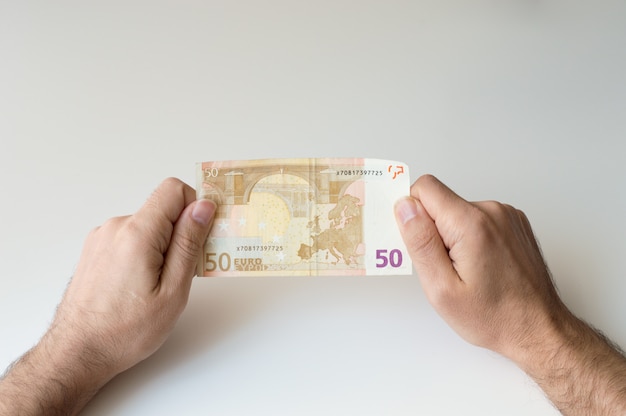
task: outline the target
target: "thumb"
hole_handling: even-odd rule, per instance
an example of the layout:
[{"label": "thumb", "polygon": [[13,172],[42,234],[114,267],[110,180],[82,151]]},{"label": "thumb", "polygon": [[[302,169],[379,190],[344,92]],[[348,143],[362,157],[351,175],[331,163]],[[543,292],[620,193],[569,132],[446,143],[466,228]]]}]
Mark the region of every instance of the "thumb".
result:
[{"label": "thumb", "polygon": [[453,288],[454,284],[460,281],[459,277],[454,267],[434,221],[426,211],[420,201],[412,197],[406,197],[397,201],[395,208],[396,217],[401,234],[424,290],[430,302],[437,306],[438,300],[442,294],[442,290],[446,292]]},{"label": "thumb", "polygon": [[213,221],[217,206],[213,201],[202,199],[193,202],[186,207],[175,224],[169,246],[165,257],[163,269],[161,276],[161,284],[174,290],[184,290],[186,294],[190,287],[192,278],[195,274],[196,265],[210,231]]}]

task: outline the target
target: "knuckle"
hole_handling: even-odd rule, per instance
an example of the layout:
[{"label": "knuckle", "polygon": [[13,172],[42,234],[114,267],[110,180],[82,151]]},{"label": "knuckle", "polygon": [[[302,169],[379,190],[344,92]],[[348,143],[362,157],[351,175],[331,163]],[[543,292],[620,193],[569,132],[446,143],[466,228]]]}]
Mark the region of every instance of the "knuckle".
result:
[{"label": "knuckle", "polygon": [[458,282],[444,279],[434,279],[426,290],[426,295],[429,301],[437,311],[447,318],[458,315],[460,310],[467,302],[467,296],[462,296],[464,293]]},{"label": "knuckle", "polygon": [[107,220],[99,227],[96,228],[99,229],[108,230],[111,229],[116,230],[120,228],[128,219],[128,217],[112,217]]},{"label": "knuckle", "polygon": [[173,177],[168,177],[162,181],[161,186],[167,188],[181,188],[185,185],[184,184],[180,179]]},{"label": "knuckle", "polygon": [[522,223],[526,225],[530,225],[530,223],[528,218],[525,212],[519,209],[517,209],[513,208],[518,217],[522,222]]},{"label": "knuckle", "polygon": [[167,195],[184,195],[188,190],[187,188],[191,189],[188,185],[179,179],[174,177],[168,177],[163,181],[157,190],[157,192],[162,192]]},{"label": "knuckle", "polygon": [[436,248],[440,244],[440,240],[439,236],[433,233],[429,233],[415,232],[411,237],[407,245],[410,252],[415,253],[419,253],[419,258],[430,259]]},{"label": "knuckle", "polygon": [[134,240],[139,239],[146,233],[145,226],[139,223],[135,217],[130,217],[123,225],[122,227],[124,238],[129,238]]},{"label": "knuckle", "polygon": [[202,247],[202,243],[198,241],[198,239],[191,235],[187,234],[180,234],[173,242],[176,246],[177,250],[183,258],[190,261],[195,260],[198,256]]},{"label": "knuckle", "polygon": [[411,225],[406,225],[402,228],[402,232],[405,244],[414,262],[423,263],[427,267],[430,260],[436,252],[437,249],[441,249],[443,243],[434,223],[430,221],[414,221]]},{"label": "knuckle", "polygon": [[183,182],[178,179],[174,177],[169,177],[164,179],[153,192],[151,196],[146,201],[144,205],[150,207],[155,208],[155,211],[157,211],[161,208],[160,205],[172,195],[183,193],[184,187],[186,186]]},{"label": "knuckle", "polygon": [[486,201],[480,204],[480,209],[495,220],[495,222],[500,223],[508,221],[512,218],[516,218],[521,211],[517,210],[516,208],[509,204],[502,203],[497,201]]},{"label": "knuckle", "polygon": [[434,175],[430,174],[424,174],[418,178],[417,182],[424,183],[434,183],[438,182]]},{"label": "knuckle", "polygon": [[168,240],[167,236],[171,230],[165,230],[161,233],[155,223],[143,221],[134,216],[127,219],[121,227],[119,235],[119,244],[124,247],[127,251],[140,254],[143,251],[150,249],[155,250],[160,253],[164,253],[167,248]]},{"label": "knuckle", "polygon": [[195,196],[195,190],[179,179],[174,177],[168,177],[161,182],[161,183],[155,190],[151,196],[146,202],[147,205],[152,206],[154,212],[160,212],[167,211],[168,207],[171,208],[172,201],[188,201]]},{"label": "knuckle", "polygon": [[450,288],[442,284],[438,284],[436,285],[431,285],[427,293],[429,301],[433,306],[436,310],[441,311],[447,310],[452,301],[451,302],[452,294]]},{"label": "knuckle", "polygon": [[438,181],[433,174],[424,174],[415,181],[411,187],[410,191],[412,195],[417,194],[419,189],[424,188],[429,188],[438,183]]},{"label": "knuckle", "polygon": [[119,230],[123,228],[124,224],[127,220],[127,217],[114,217],[106,220],[101,225],[94,228],[88,233],[87,237],[89,240],[103,238],[107,238],[111,235],[115,235]]},{"label": "knuckle", "polygon": [[499,209],[497,203],[488,202],[482,204],[480,208],[475,210],[472,214],[472,219],[470,223],[470,232],[469,237],[480,247],[488,246],[493,242],[497,227],[495,218],[500,214],[495,212]]}]

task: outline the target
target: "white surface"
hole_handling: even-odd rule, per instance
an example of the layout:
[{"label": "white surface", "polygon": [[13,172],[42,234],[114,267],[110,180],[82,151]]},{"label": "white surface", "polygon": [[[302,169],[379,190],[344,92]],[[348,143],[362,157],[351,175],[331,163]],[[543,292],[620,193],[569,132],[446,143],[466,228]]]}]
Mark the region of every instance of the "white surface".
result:
[{"label": "white surface", "polygon": [[[195,161],[279,157],[366,156],[405,160],[415,177],[424,172],[434,173],[467,199],[498,199],[522,208],[531,219],[564,300],[571,308],[624,347],[626,343],[626,237],[626,81],[626,4],[622,1],[266,1],[175,1],[45,2],[0,0],[0,271],[0,367],[5,367],[38,340],[47,326],[79,256],[84,236],[108,217],[134,212],[164,176],[177,176],[193,185]],[[450,415],[551,415],[556,413],[534,384],[508,361],[463,342],[445,325],[426,302],[416,277],[358,278],[195,279],[189,305],[171,339],[157,355],[111,382],[88,407],[84,414],[349,415]]]}]

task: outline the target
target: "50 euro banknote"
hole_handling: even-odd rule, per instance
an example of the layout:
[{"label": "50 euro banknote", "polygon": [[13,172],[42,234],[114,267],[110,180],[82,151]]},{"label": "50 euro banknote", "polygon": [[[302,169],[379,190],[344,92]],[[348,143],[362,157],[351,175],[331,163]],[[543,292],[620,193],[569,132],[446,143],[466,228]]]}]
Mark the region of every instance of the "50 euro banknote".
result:
[{"label": "50 euro banknote", "polygon": [[410,183],[408,168],[404,163],[386,160],[357,158],[303,158],[205,162],[197,164],[197,197],[214,200],[218,207],[211,232],[206,241],[197,272],[199,276],[307,276],[330,275],[411,275],[412,265],[398,229],[393,211],[394,204],[400,197],[408,195]]}]

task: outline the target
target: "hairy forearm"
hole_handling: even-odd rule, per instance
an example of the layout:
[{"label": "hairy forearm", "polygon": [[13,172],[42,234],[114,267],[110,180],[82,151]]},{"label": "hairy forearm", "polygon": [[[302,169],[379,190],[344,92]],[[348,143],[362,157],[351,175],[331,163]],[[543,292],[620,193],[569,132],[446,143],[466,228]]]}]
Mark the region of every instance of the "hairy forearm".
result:
[{"label": "hairy forearm", "polygon": [[21,414],[36,415],[47,415],[76,414],[82,404],[75,402],[76,398],[82,396],[74,382],[69,378],[60,373],[56,375],[52,369],[43,368],[41,355],[36,348],[30,351],[11,367],[0,385],[0,414],[5,415]]},{"label": "hairy forearm", "polygon": [[5,375],[0,381],[0,415],[68,415],[77,414],[95,394],[113,375],[80,343],[67,339],[59,339],[59,335],[52,328],[34,348],[29,351],[10,367]]},{"label": "hairy forearm", "polygon": [[529,354],[518,363],[538,384],[559,410],[565,415],[571,416],[586,415],[626,415],[626,357],[604,337],[588,325],[570,314],[567,318],[553,325],[551,330],[544,334],[543,346],[535,350],[533,354]]}]

